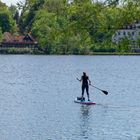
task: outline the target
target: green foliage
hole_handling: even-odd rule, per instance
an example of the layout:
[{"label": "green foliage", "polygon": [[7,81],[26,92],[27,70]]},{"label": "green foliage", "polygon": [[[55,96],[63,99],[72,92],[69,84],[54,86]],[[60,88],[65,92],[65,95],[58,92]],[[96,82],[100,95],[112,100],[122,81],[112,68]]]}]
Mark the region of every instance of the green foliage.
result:
[{"label": "green foliage", "polygon": [[2,41],[2,36],[3,38],[2,34],[2,30],[0,26],[0,41]]},{"label": "green foliage", "polygon": [[0,54],[34,54],[35,52],[35,50],[28,48],[8,48],[6,49],[0,49]]},{"label": "green foliage", "polygon": [[25,6],[21,5],[23,4],[22,2],[20,6],[19,2],[18,5],[20,8],[21,6],[23,10],[21,14],[23,16],[21,16],[19,21],[20,27],[20,31],[23,33],[27,31],[30,31],[32,26],[32,24],[34,20],[36,12],[40,9],[41,9],[43,4],[44,4],[44,0],[36,0],[30,1],[32,0],[27,0],[25,4],[26,4]]},{"label": "green foliage", "polygon": [[94,2],[91,0],[74,0],[71,4],[66,0],[26,0],[25,3],[26,4],[20,3],[18,5],[22,10],[20,20],[20,28],[21,32],[28,32],[32,31],[33,34],[36,38],[39,44],[41,50],[46,53],[55,54],[88,54],[91,52],[129,52],[130,50],[128,46],[130,42],[126,39],[124,39],[120,42],[118,46],[113,44],[111,41],[111,38],[113,34],[118,28],[122,28],[125,24],[126,25],[130,24],[136,20],[140,19],[140,14],[139,10],[140,4],[139,0],[127,0],[123,1],[115,0],[106,0],[106,2]]},{"label": "green foliage", "polygon": [[7,8],[8,7],[2,6],[0,6],[0,25],[2,32],[2,33],[7,32],[14,32],[16,27],[15,25],[15,21],[14,21],[10,12]]},{"label": "green foliage", "polygon": [[17,10],[16,6],[12,5],[9,7],[9,10],[11,13],[14,18],[14,16]]},{"label": "green foliage", "polygon": [[123,39],[119,42],[118,47],[118,52],[122,52],[122,53],[126,52],[130,52],[129,43],[130,41],[126,38],[121,38]]}]

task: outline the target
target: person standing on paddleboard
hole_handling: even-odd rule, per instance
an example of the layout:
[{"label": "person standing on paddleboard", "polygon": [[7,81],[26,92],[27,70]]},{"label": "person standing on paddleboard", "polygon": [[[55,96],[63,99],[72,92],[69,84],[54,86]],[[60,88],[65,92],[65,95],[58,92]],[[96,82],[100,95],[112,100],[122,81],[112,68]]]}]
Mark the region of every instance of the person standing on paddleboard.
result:
[{"label": "person standing on paddleboard", "polygon": [[91,83],[91,81],[90,81],[88,76],[87,76],[85,72],[83,72],[83,76],[82,74],[80,81],[77,77],[77,81],[78,79],[81,83],[82,81],[82,93],[81,102],[84,98],[84,91],[86,88],[87,98],[88,96],[88,101],[90,101],[89,94],[89,86]]}]

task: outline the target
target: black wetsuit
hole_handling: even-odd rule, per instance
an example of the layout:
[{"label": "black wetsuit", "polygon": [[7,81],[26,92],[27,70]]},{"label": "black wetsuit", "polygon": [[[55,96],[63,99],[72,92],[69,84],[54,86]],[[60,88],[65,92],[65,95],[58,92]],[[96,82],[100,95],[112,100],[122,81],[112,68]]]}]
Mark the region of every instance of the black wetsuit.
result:
[{"label": "black wetsuit", "polygon": [[89,79],[88,76],[82,76],[82,97],[84,94],[84,90],[86,89],[87,94],[89,97],[89,92],[88,79]]}]

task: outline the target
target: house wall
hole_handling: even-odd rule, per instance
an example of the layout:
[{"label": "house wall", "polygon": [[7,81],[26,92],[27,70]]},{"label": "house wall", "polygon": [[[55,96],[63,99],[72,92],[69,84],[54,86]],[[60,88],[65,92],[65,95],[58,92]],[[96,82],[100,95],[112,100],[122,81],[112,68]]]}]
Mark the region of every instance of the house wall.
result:
[{"label": "house wall", "polygon": [[117,30],[113,36],[112,37],[112,42],[117,43],[118,44],[121,40],[123,38],[128,38],[130,41],[135,42],[140,38],[140,21],[137,21],[137,22],[130,26],[126,26],[122,29]]},{"label": "house wall", "polygon": [[35,40],[30,34],[26,34],[25,36],[16,36],[16,37],[11,35],[9,32],[5,32],[4,34],[4,38],[2,42],[1,43],[1,48],[29,48],[33,49],[38,47],[38,44]]}]

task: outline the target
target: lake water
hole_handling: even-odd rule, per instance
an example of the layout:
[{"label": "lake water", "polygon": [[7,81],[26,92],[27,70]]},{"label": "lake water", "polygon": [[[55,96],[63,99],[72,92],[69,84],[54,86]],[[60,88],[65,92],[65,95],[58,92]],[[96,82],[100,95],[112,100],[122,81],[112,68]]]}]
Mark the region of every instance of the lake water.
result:
[{"label": "lake water", "polygon": [[[0,140],[138,140],[140,137],[140,56],[51,56],[29,55],[1,55],[0,58]],[[74,99],[81,94],[81,83],[76,80],[76,77],[80,77],[83,71],[86,71],[93,85],[109,92],[107,96],[100,91],[90,86],[90,99],[97,103],[97,105],[90,106],[82,105],[74,103]]]}]

